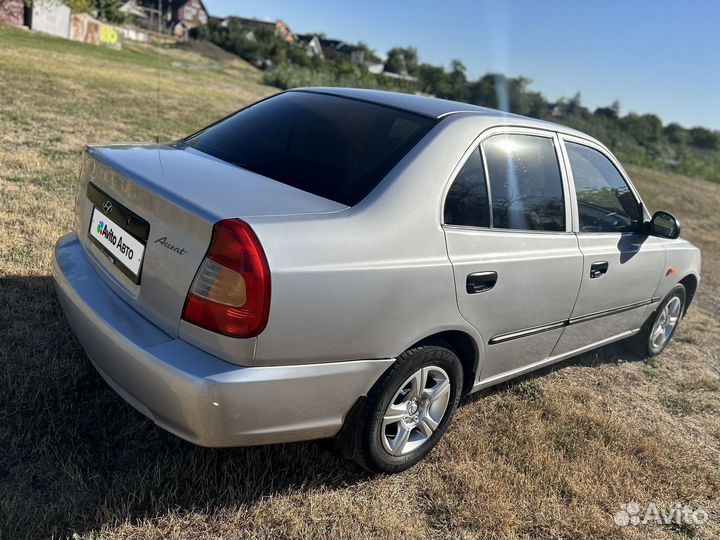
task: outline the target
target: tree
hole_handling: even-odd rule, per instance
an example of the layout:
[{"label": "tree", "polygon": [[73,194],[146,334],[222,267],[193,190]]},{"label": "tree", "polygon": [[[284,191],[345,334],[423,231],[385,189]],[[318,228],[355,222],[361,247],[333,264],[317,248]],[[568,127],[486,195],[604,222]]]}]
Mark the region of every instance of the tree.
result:
[{"label": "tree", "polygon": [[530,93],[528,92],[527,87],[531,84],[532,80],[524,77],[515,77],[517,78],[506,79],[508,99],[509,101],[507,110],[517,114],[526,115],[524,116],[530,115],[531,107]]},{"label": "tree", "polygon": [[414,47],[408,47],[401,49],[403,56],[407,73],[412,76],[417,76],[419,72],[419,62],[417,49]]},{"label": "tree", "polygon": [[413,47],[394,47],[388,51],[388,55],[384,69],[389,72],[405,75],[418,76],[419,72],[418,56],[417,49]]},{"label": "tree", "polygon": [[384,70],[393,73],[405,75],[408,73],[403,52],[403,49],[396,47],[389,50],[388,53],[387,59],[384,65]]},{"label": "tree", "polygon": [[65,4],[70,8],[73,13],[89,13],[94,10],[94,5],[93,0],[65,0]]},{"label": "tree", "polygon": [[509,78],[501,74],[491,74],[485,75],[474,82],[468,85],[469,98],[472,103],[492,108],[538,118],[544,117],[547,107],[547,102],[540,93],[528,91],[527,87],[531,84],[531,80],[524,77]]},{"label": "tree", "polygon": [[498,104],[497,93],[495,85],[496,76],[492,74],[486,74],[470,84],[468,88],[469,100],[471,103],[487,107],[498,108]]},{"label": "tree", "polygon": [[469,95],[469,91],[466,76],[466,66],[458,59],[453,59],[451,62],[451,69],[447,76],[449,89],[449,95],[443,96],[454,100],[463,101],[467,100]]},{"label": "tree", "polygon": [[540,92],[526,92],[526,98],[527,110],[526,114],[531,117],[538,118],[547,118],[548,104]]},{"label": "tree", "polygon": [[720,147],[720,138],[717,132],[713,132],[705,128],[699,127],[694,127],[689,130],[690,140],[690,144],[698,148],[704,149],[715,150]]},{"label": "tree", "polygon": [[93,0],[98,13],[99,18],[103,19],[109,22],[121,24],[126,21],[126,15],[118,9],[125,3],[124,0]]},{"label": "tree", "polygon": [[609,107],[600,107],[595,110],[593,114],[595,117],[604,118],[612,120],[617,120],[619,117],[620,108],[620,104],[619,100],[615,100]]},{"label": "tree", "polygon": [[618,120],[618,112],[614,107],[610,106],[611,107],[600,107],[596,108],[593,114],[595,117],[606,118],[612,120]]},{"label": "tree", "polygon": [[665,135],[670,143],[684,146],[688,144],[690,137],[688,130],[676,123],[671,123],[665,127],[663,131]]},{"label": "tree", "polygon": [[577,114],[580,110],[582,106],[581,99],[581,94],[578,90],[573,98],[569,100],[567,107],[567,114],[572,115]]},{"label": "tree", "polygon": [[424,63],[418,67],[418,85],[421,92],[437,96],[441,96],[448,95],[450,92],[445,70],[442,66],[436,66]]},{"label": "tree", "polygon": [[631,113],[621,119],[620,123],[624,130],[633,137],[636,141],[642,145],[658,142],[662,137],[662,122],[658,116],[650,114],[640,115]]},{"label": "tree", "polygon": [[354,46],[354,50],[362,52],[363,56],[363,61],[366,63],[373,64],[381,62],[381,59],[377,55],[374,50],[370,48],[367,44],[362,41],[360,41]]}]

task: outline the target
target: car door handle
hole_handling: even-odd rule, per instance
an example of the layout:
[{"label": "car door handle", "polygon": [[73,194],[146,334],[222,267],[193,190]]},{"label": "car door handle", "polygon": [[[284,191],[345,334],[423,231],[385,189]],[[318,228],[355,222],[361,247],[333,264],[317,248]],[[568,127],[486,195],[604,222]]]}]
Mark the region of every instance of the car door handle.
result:
[{"label": "car door handle", "polygon": [[487,291],[491,289],[495,286],[498,276],[496,271],[485,271],[483,272],[479,272],[468,274],[466,282],[466,290],[468,294],[475,294]]},{"label": "car door handle", "polygon": [[609,264],[607,261],[600,261],[592,263],[590,270],[590,278],[597,278],[601,277],[606,274]]}]

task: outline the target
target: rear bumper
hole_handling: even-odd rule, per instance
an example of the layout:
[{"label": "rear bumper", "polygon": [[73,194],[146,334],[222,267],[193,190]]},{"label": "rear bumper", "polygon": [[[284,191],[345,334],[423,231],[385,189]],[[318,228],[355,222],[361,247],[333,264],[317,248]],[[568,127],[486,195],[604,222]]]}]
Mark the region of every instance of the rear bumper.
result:
[{"label": "rear bumper", "polygon": [[393,359],[325,363],[294,366],[242,367],[223,361],[181,340],[167,335],[132,309],[102,281],[86,258],[76,234],[72,233],[61,238],[56,245],[53,272],[58,297],[68,321],[99,373],[118,394],[161,427],[193,443],[205,446],[238,446],[296,441],[333,436],[340,430],[345,416],[359,397],[365,394],[390,364]]}]

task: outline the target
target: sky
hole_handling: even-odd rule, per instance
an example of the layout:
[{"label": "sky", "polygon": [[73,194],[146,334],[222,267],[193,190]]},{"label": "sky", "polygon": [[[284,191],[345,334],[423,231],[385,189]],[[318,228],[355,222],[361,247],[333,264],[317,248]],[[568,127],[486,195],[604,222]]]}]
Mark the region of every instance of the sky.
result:
[{"label": "sky", "polygon": [[362,40],[382,55],[394,46],[416,46],[421,61],[448,67],[451,59],[458,58],[466,65],[470,80],[489,72],[528,77],[533,81],[531,87],[551,100],[573,96],[580,91],[583,105],[593,109],[620,100],[621,113],[656,113],[665,123],[678,122],[686,127],[701,126],[720,130],[720,0],[604,0],[593,2],[585,0],[476,0],[472,1],[388,0],[336,1],[292,0],[203,0],[207,8],[214,16],[236,15],[268,20],[283,19],[295,33],[323,32],[328,36],[353,43]]}]

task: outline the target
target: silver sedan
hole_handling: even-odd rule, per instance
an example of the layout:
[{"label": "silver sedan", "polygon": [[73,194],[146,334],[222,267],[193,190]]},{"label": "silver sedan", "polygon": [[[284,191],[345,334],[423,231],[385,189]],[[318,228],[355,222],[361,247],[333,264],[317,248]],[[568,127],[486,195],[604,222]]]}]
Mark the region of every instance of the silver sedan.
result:
[{"label": "silver sedan", "polygon": [[54,265],[56,288],[66,317],[98,371],[119,394],[158,425],[194,443],[206,446],[239,446],[335,437],[343,452],[371,471],[398,472],[415,464],[431,451],[448,427],[461,396],[615,341],[627,339],[642,355],[661,353],[691,303],[700,279],[700,252],[680,236],[680,223],[666,211],[650,214],[620,164],[601,143],[579,132],[558,125],[456,102],[380,91],[314,88],[288,91],[256,103],[174,144],[86,147],[75,201],[76,229],[57,241]]}]

